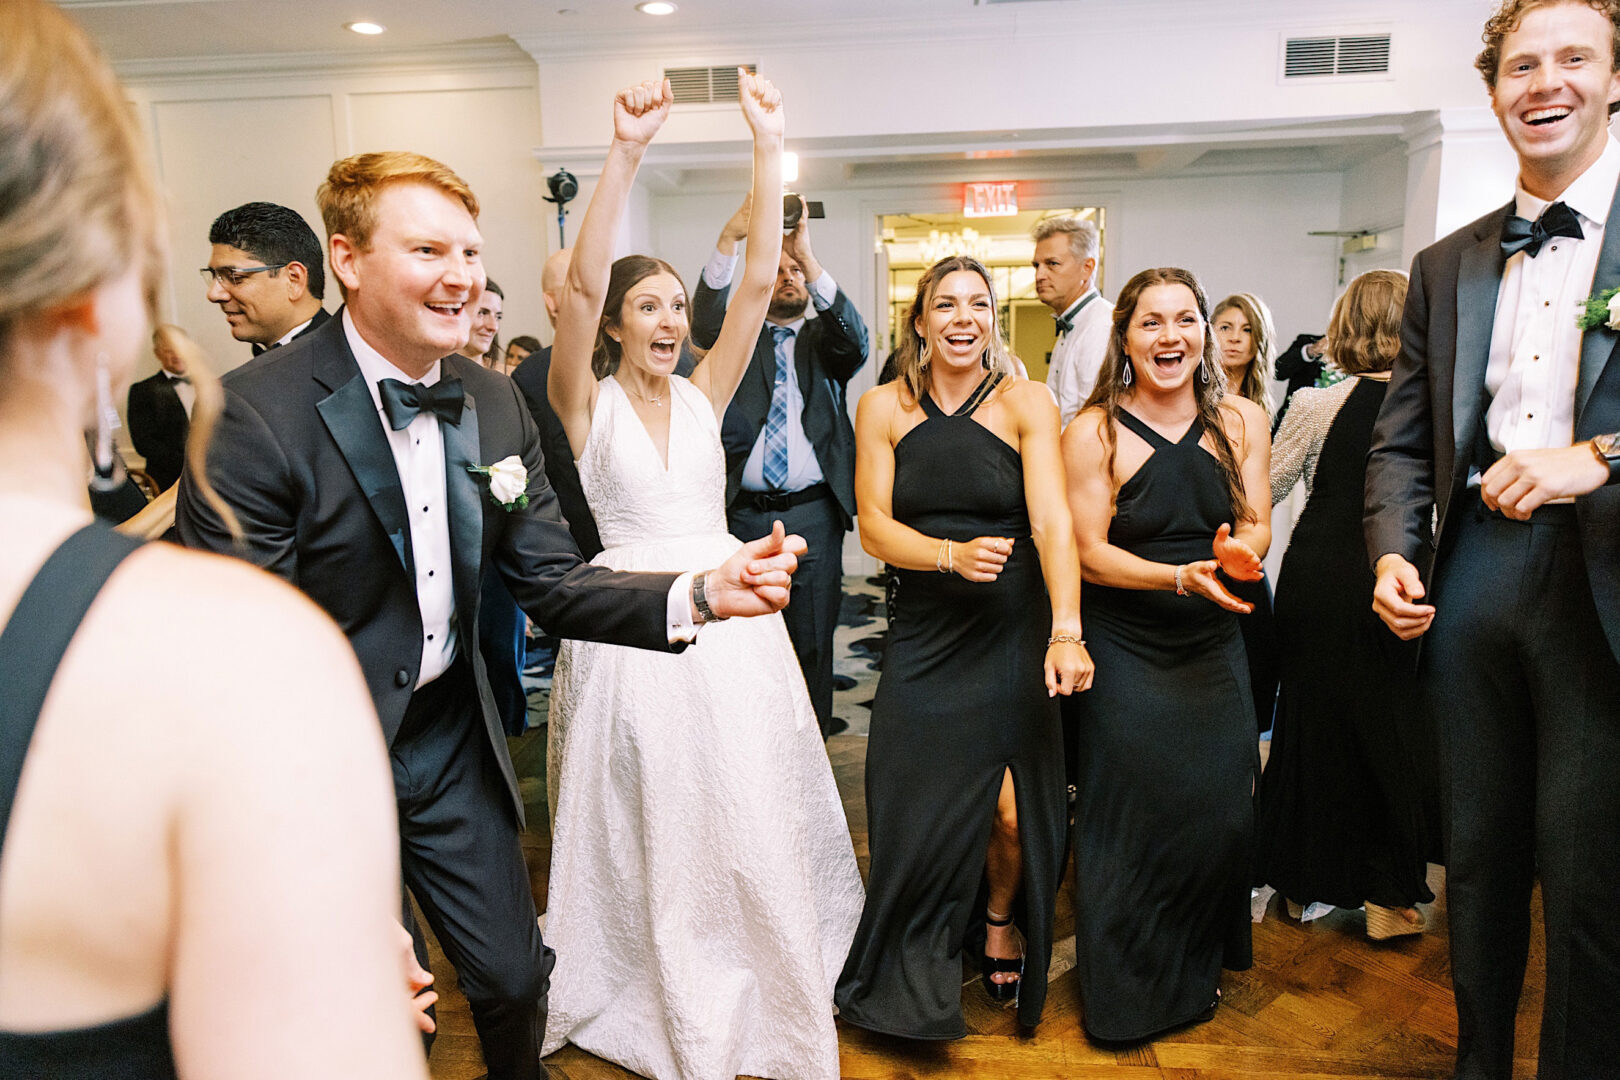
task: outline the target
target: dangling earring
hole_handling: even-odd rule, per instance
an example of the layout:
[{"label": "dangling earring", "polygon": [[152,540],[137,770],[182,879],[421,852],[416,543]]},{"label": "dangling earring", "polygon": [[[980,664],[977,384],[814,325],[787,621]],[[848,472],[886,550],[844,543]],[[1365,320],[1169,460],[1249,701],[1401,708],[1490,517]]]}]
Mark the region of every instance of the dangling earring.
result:
[{"label": "dangling earring", "polygon": [[118,426],[117,412],[112,397],[108,355],[104,352],[99,352],[96,363],[96,401],[95,406],[96,426],[93,449],[93,472],[89,486],[99,493],[106,493],[121,486],[122,480],[116,476],[116,465],[113,450],[113,429]]},{"label": "dangling earring", "polygon": [[1133,372],[1133,363],[1127,358],[1123,365],[1121,380],[1124,386],[1129,387],[1133,384],[1134,379]]},{"label": "dangling earring", "polygon": [[1201,358],[1198,371],[1198,378],[1201,383],[1207,384],[1209,381],[1209,376],[1207,364],[1207,359]]}]

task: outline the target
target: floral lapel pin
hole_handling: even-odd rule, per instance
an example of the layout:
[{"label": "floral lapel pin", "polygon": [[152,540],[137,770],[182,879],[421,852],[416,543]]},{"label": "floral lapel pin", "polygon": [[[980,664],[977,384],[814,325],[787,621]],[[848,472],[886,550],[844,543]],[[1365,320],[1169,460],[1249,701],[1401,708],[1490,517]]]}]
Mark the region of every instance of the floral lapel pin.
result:
[{"label": "floral lapel pin", "polygon": [[1579,329],[1584,332],[1605,325],[1608,329],[1620,331],[1620,287],[1603,290],[1585,299],[1582,303],[1582,309],[1577,321]]},{"label": "floral lapel pin", "polygon": [[522,461],[517,455],[510,455],[491,465],[473,465],[467,467],[468,472],[487,478],[490,497],[506,511],[510,512],[525,508],[529,501],[526,491],[529,476]]}]

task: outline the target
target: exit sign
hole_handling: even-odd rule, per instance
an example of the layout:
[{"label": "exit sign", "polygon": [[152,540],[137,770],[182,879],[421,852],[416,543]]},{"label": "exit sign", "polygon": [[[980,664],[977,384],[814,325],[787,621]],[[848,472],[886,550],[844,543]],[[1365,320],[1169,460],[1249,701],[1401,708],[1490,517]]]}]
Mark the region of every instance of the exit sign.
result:
[{"label": "exit sign", "polygon": [[970,218],[1012,216],[1018,213],[1017,182],[995,182],[991,183],[969,183],[964,185],[963,215]]}]

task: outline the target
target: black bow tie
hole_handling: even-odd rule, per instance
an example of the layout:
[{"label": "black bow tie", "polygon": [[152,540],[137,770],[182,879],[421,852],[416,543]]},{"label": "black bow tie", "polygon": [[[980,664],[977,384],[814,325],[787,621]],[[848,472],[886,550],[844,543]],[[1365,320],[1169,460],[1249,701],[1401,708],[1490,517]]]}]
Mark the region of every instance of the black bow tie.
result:
[{"label": "black bow tie", "polygon": [[378,385],[383,407],[390,426],[394,430],[405,429],[420,413],[428,412],[451,424],[459,424],[465,397],[463,385],[460,379],[443,379],[431,386],[405,383],[394,379],[382,379]]},{"label": "black bow tie", "polygon": [[1073,329],[1073,317],[1069,315],[1055,316],[1055,326],[1056,332],[1060,337]]},{"label": "black bow tie", "polygon": [[168,374],[166,376],[171,384],[190,384],[191,381],[189,376]]},{"label": "black bow tie", "polygon": [[1505,256],[1510,257],[1522,249],[1530,259],[1535,257],[1547,241],[1559,236],[1580,239],[1584,237],[1576,212],[1560,200],[1549,205],[1534,223],[1517,216],[1509,216],[1503,223],[1501,243]]}]

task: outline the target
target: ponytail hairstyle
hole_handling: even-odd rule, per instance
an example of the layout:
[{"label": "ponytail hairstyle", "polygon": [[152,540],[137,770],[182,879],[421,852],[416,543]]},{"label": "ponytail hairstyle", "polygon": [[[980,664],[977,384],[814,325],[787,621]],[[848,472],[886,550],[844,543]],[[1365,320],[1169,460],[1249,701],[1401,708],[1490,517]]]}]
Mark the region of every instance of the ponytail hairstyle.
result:
[{"label": "ponytail hairstyle", "polygon": [[615,373],[621,361],[621,344],[607,333],[609,328],[617,328],[620,324],[622,308],[629,293],[640,282],[658,274],[667,274],[675,278],[684,293],[684,284],[678,272],[664,260],[644,255],[628,255],[617,260],[612,264],[592,357],[592,371],[598,380]]}]

